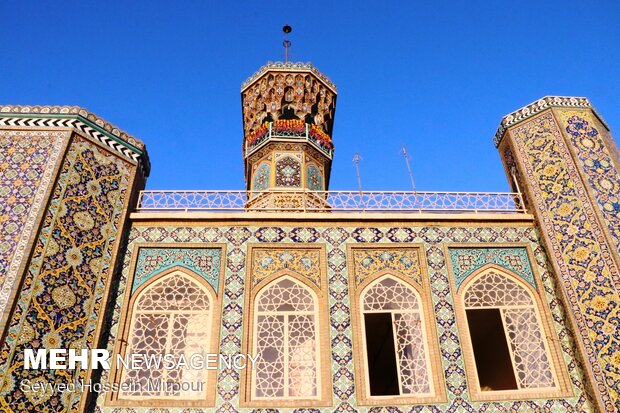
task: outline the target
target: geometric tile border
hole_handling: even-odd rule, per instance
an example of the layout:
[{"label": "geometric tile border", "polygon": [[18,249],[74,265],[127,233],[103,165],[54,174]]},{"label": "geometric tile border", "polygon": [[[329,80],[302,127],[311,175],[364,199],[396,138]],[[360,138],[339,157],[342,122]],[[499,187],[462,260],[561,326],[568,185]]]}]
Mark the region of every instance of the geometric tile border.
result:
[{"label": "geometric tile border", "polygon": [[82,108],[74,106],[8,106],[0,106],[0,127],[19,128],[45,128],[49,129],[56,128],[70,128],[91,138],[125,157],[134,161],[138,161],[145,176],[149,176],[150,164],[143,142],[121,130],[94,114]]}]

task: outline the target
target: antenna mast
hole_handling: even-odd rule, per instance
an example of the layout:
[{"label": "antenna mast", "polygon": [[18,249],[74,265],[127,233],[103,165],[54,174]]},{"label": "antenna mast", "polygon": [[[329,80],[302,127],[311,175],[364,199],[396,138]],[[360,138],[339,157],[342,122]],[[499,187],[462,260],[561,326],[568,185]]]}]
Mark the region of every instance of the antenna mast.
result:
[{"label": "antenna mast", "polygon": [[284,39],[283,45],[285,49],[285,63],[287,63],[289,59],[288,60],[289,49],[292,43],[288,40],[287,35],[292,32],[292,28],[291,26],[287,24],[287,25],[283,26],[282,30],[283,30],[285,41]]},{"label": "antenna mast", "polygon": [[353,161],[355,165],[356,172],[358,184],[360,201],[362,208],[363,211],[365,208],[363,197],[362,186],[361,181],[361,177],[359,169],[359,161],[364,159],[362,158],[361,158],[357,152],[356,152],[354,156]]},{"label": "antenna mast", "polygon": [[359,161],[362,159],[357,152],[356,152],[354,156],[353,161],[355,165],[357,178],[360,195],[362,194],[362,189],[361,178],[359,168]]},{"label": "antenna mast", "polygon": [[410,179],[413,191],[417,196],[417,192],[414,180],[410,166],[408,155],[406,149],[404,145],[402,145],[402,152],[404,156]]},{"label": "antenna mast", "polygon": [[404,156],[410,179],[412,187],[414,194],[414,205],[418,206],[418,208],[420,204],[418,200],[418,195],[414,180],[409,161],[409,158],[406,150],[404,144],[402,146],[402,152]]}]

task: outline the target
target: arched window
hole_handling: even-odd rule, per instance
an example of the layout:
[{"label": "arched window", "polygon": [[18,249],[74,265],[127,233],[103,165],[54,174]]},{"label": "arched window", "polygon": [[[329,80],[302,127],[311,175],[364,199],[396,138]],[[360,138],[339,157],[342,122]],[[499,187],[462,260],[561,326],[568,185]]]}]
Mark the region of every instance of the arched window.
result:
[{"label": "arched window", "polygon": [[463,302],[481,391],[534,389],[552,388],[556,387],[549,354],[533,296],[526,287],[512,277],[492,269],[483,272],[468,283],[463,292]]},{"label": "arched window", "polygon": [[424,335],[424,323],[420,297],[414,289],[396,278],[386,275],[369,284],[361,293],[361,306],[363,333],[365,340],[366,371],[368,372],[370,396],[405,396],[428,395],[432,393],[429,375],[429,360]]},{"label": "arched window", "polygon": [[[188,275],[180,271],[176,271],[161,278],[145,288],[135,299],[132,309],[131,322],[127,342],[126,358],[132,354],[140,354],[157,359],[169,354],[174,356],[173,368],[178,365],[177,361],[182,357],[189,360],[192,355],[208,353],[213,303],[208,289]],[[164,398],[185,399],[189,400],[204,399],[206,391],[206,370],[180,367],[169,369],[161,359],[159,363],[137,369],[125,368],[122,373],[121,383],[125,384],[118,397],[127,399]]]},{"label": "arched window", "polygon": [[272,282],[262,289],[256,297],[254,304],[253,353],[260,356],[256,363],[252,372],[252,398],[257,399],[278,398],[315,399],[320,397],[320,372],[318,346],[318,326],[317,299],[312,290],[294,279],[284,276]]}]

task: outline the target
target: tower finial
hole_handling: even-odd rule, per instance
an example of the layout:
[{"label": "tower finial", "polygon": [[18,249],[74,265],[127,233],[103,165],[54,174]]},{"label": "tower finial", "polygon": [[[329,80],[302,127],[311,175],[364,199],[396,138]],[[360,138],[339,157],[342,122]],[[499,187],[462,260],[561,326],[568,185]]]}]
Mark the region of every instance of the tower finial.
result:
[{"label": "tower finial", "polygon": [[286,38],[286,35],[292,32],[292,27],[288,24],[283,26],[282,30],[284,34],[285,38],[284,42],[283,43],[285,50],[285,63],[289,62],[288,61],[288,57],[289,47],[291,46],[291,42]]}]

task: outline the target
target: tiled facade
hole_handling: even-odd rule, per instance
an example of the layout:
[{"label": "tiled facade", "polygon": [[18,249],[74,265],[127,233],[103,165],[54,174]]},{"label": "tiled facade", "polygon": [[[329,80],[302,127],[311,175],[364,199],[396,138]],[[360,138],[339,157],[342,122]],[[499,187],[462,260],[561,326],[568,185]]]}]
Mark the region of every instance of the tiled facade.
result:
[{"label": "tiled facade", "polygon": [[[368,222],[364,226],[342,223],[336,227],[325,226],[318,222],[308,222],[301,226],[286,222],[270,227],[261,227],[259,221],[254,225],[189,224],[170,225],[151,221],[134,223],[124,261],[108,347],[111,352],[119,342],[119,327],[128,321],[122,310],[130,298],[132,263],[141,246],[183,244],[188,248],[193,243],[221,243],[228,246],[224,262],[222,317],[219,345],[221,354],[247,353],[247,349],[241,348],[245,331],[243,310],[248,298],[245,280],[268,275],[283,269],[302,276],[322,273],[317,267],[320,248],[324,248],[327,256],[326,269],[327,300],[323,311],[329,313],[329,327],[332,398],[328,406],[320,407],[320,411],[378,411],[379,407],[363,406],[356,401],[354,347],[351,315],[352,299],[349,294],[351,271],[354,279],[362,281],[365,276],[384,271],[407,274],[415,282],[424,282],[421,277],[427,277],[434,321],[435,341],[439,343],[434,352],[440,355],[442,373],[435,384],[438,388],[445,388],[443,400],[432,404],[394,405],[388,403],[382,408],[392,411],[445,411],[449,412],[486,411],[597,411],[588,396],[586,380],[574,347],[574,339],[565,321],[566,312],[558,295],[557,286],[537,231],[531,223],[492,225],[478,223],[432,226],[414,222],[392,226]],[[479,259],[480,266],[492,263],[518,274],[517,269],[535,282],[537,292],[545,305],[542,314],[549,314],[553,335],[551,340],[560,352],[556,367],[563,382],[559,398],[475,402],[470,398],[462,347],[462,334],[456,321],[455,285],[462,276],[461,270],[450,270],[450,257],[456,257],[453,250],[462,255],[466,252]],[[240,372],[224,369],[219,371],[215,406],[191,410],[195,412],[217,411],[259,411],[255,408],[243,408],[245,394],[240,387]],[[162,412],[158,406],[128,408],[115,406],[108,393],[99,396],[97,412]],[[186,410],[166,407],[165,412],[181,412]],[[416,245],[419,249],[421,257],[413,250],[405,245]],[[278,411],[301,411],[288,406]],[[251,259],[258,270],[249,271]],[[102,380],[108,380],[108,372],[103,372]],[[253,251],[253,258],[248,256],[248,250]],[[496,256],[510,257],[505,261]],[[307,249],[309,241],[314,249]]]},{"label": "tiled facade", "polygon": [[[616,412],[620,410],[620,269],[620,158],[605,124],[585,98],[547,97],[504,118],[495,138],[511,184],[522,190],[527,213],[368,213],[332,214],[324,191],[328,186],[333,145],[330,138],[336,99],[336,88],[312,66],[287,63],[267,65],[243,87],[244,135],[247,189],[266,192],[248,194],[244,212],[164,213],[135,212],[136,192],[142,188],[150,166],[143,143],[85,110],[73,107],[0,107],[0,322],[0,412],[32,412],[187,413],[214,412]],[[23,350],[45,348],[104,348],[118,355],[127,350],[134,302],[161,278],[174,280],[175,274],[184,274],[178,290],[203,291],[204,314],[212,314],[202,346],[225,356],[252,353],[255,303],[263,288],[284,277],[311,291],[318,334],[311,339],[318,350],[317,390],[314,398],[255,398],[249,371],[222,367],[208,375],[206,397],[199,400],[128,397],[113,391],[91,392],[69,389],[24,390],[19,383],[73,383],[92,379],[104,386],[121,382],[121,372],[114,362],[112,370],[25,370]],[[484,390],[478,380],[464,298],[468,285],[486,271],[498,271],[529,294],[531,311],[553,386],[502,391]],[[369,394],[362,339],[362,291],[386,275],[412,289],[420,301],[416,314],[427,350],[423,397],[412,394],[379,398]],[[299,211],[314,202],[313,213]]]}]

